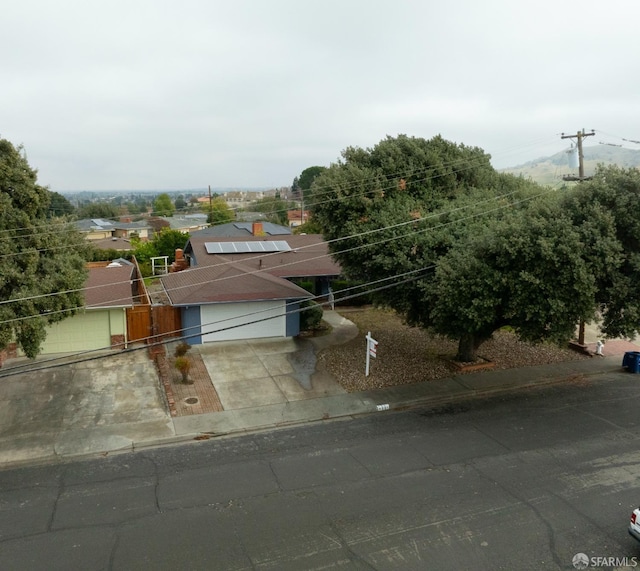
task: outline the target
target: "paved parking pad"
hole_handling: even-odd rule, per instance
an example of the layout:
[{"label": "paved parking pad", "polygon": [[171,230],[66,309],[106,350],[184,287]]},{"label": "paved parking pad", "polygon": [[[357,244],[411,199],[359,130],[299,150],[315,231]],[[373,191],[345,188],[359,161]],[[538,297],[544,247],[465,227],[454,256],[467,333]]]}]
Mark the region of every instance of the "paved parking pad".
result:
[{"label": "paved parking pad", "polygon": [[[174,436],[174,430],[154,364],[149,359],[146,351],[108,353],[93,361],[71,363],[55,368],[44,368],[36,373],[21,373],[0,378],[0,463],[24,462],[42,458],[74,456],[98,452],[132,448],[133,442],[146,438],[160,438]],[[1,369],[4,374],[11,373],[11,369],[25,364],[27,360],[17,359]],[[43,358],[36,361],[35,366],[44,367],[47,359]]]}]

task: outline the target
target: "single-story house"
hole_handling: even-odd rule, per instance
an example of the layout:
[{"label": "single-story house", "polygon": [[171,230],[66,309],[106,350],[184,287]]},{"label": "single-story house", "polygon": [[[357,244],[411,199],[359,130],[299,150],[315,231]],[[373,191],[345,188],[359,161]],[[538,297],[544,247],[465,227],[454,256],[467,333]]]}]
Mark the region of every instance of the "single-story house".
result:
[{"label": "single-story house", "polygon": [[291,228],[297,227],[309,221],[310,217],[310,212],[306,210],[302,211],[299,209],[295,210],[291,210],[287,211],[287,215],[288,223]]},{"label": "single-story house", "polygon": [[84,219],[75,221],[75,225],[78,230],[85,235],[86,240],[95,241],[116,238],[130,238],[133,233],[143,241],[148,240],[150,227],[147,222],[143,221],[134,222],[128,221],[115,221],[103,219]]},{"label": "single-story house", "polygon": [[152,229],[154,234],[160,232],[165,228],[173,230],[177,230],[185,233],[189,233],[207,228],[209,225],[206,214],[199,213],[185,214],[168,217],[152,217],[147,220]]},{"label": "single-story house", "polygon": [[190,344],[200,344],[204,342],[253,338],[290,337],[299,334],[299,305],[302,300],[312,297],[310,293],[289,281],[276,278],[266,273],[258,274],[240,264],[224,265],[193,268],[163,276],[162,283],[171,305],[181,309],[183,334]]},{"label": "single-story house", "polygon": [[127,322],[126,309],[133,306],[137,293],[137,269],[133,263],[121,259],[110,263],[89,264],[89,274],[84,289],[85,307],[78,313],[47,327],[47,336],[42,346],[41,354],[48,354],[85,351],[125,347],[127,340]]},{"label": "single-story house", "polygon": [[341,273],[339,265],[330,257],[327,243],[318,235],[284,235],[274,239],[268,236],[245,236],[241,239],[206,236],[199,233],[190,237],[184,251],[188,264],[188,269],[163,276],[161,282],[172,306],[181,308],[183,330],[190,343],[253,338],[295,336],[300,332],[299,303],[314,296],[310,292],[295,284],[293,280],[312,281],[319,296],[328,292],[330,280],[337,278]]}]

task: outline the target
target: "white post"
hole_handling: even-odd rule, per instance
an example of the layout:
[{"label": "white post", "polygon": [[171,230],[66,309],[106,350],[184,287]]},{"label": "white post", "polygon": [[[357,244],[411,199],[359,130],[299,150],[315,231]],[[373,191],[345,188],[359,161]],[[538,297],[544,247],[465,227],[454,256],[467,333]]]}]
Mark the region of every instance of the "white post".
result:
[{"label": "white post", "polygon": [[371,335],[368,331],[366,338],[367,343],[366,344],[366,361],[365,376],[367,377],[369,376],[370,360],[370,353],[369,351]]},{"label": "white post", "polygon": [[370,356],[376,358],[377,350],[377,346],[378,342],[370,336],[371,334],[369,330],[366,337],[366,365],[365,376],[369,376],[370,362]]}]

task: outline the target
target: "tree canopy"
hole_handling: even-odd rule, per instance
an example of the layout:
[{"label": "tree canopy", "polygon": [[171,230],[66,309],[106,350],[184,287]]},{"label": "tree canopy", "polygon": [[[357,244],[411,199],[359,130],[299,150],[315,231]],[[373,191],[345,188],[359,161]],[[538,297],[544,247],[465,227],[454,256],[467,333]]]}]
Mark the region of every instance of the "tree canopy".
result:
[{"label": "tree canopy", "polygon": [[158,216],[172,216],[175,208],[170,196],[166,193],[161,193],[163,194],[158,195],[153,202],[153,215]]},{"label": "tree canopy", "polygon": [[276,197],[267,196],[254,202],[249,208],[253,211],[263,213],[267,221],[284,226],[288,226],[288,218],[287,211],[295,205]]},{"label": "tree canopy", "polygon": [[74,206],[70,203],[68,199],[62,195],[56,192],[50,192],[50,196],[49,217],[54,217],[67,216],[73,214],[75,210]]},{"label": "tree canopy", "polygon": [[103,201],[99,202],[93,202],[81,205],[77,211],[77,217],[80,219],[95,219],[99,218],[108,219],[114,219],[118,217],[119,213],[118,207],[108,202]]},{"label": "tree canopy", "polygon": [[438,136],[430,140],[402,136],[385,139],[371,149],[347,148],[340,160],[317,178],[312,186],[325,197],[314,208],[315,219],[348,278],[392,286],[375,293],[377,302],[396,309],[410,323],[459,341],[458,360],[475,360],[476,351],[497,329],[509,325],[524,341],[569,341],[580,318],[590,322],[602,311],[606,334],[629,334],[640,320],[640,222],[624,223],[640,202],[640,174],[620,171],[603,171],[592,180],[562,194],[513,176],[496,172],[490,165],[490,157],[480,149],[452,143]]},{"label": "tree canopy", "polygon": [[235,213],[228,205],[223,198],[218,196],[214,197],[212,195],[212,199],[208,202],[202,204],[202,210],[207,213],[207,223],[214,225],[224,224],[235,220]]},{"label": "tree canopy", "polygon": [[175,250],[184,248],[189,238],[189,234],[187,233],[165,227],[158,232],[156,232],[151,240],[144,242],[139,239],[133,240],[134,248],[133,253],[140,266],[141,271],[145,277],[151,275],[151,258],[161,256],[167,256],[169,264],[175,262]]},{"label": "tree canopy", "polygon": [[66,219],[48,219],[52,193],[37,183],[37,174],[21,153],[22,147],[14,147],[8,140],[0,139],[0,249],[0,344],[0,350],[14,341],[30,359],[37,355],[46,336],[46,326],[70,316],[84,305],[82,290],[86,281],[85,256],[87,245],[83,238]]}]

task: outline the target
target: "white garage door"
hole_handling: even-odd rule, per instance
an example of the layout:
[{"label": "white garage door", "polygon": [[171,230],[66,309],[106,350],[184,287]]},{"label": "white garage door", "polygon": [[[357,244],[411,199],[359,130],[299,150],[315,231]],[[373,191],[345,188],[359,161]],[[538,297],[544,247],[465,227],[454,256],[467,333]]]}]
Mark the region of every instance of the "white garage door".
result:
[{"label": "white garage door", "polygon": [[201,306],[201,320],[203,336],[203,342],[272,337],[286,337],[285,301],[265,301],[263,302],[250,302],[206,305]]},{"label": "white garage door", "polygon": [[42,348],[42,354],[80,351],[98,349],[109,348],[111,344],[109,311],[88,311],[68,318],[60,322],[50,325],[47,329],[47,336]]}]

